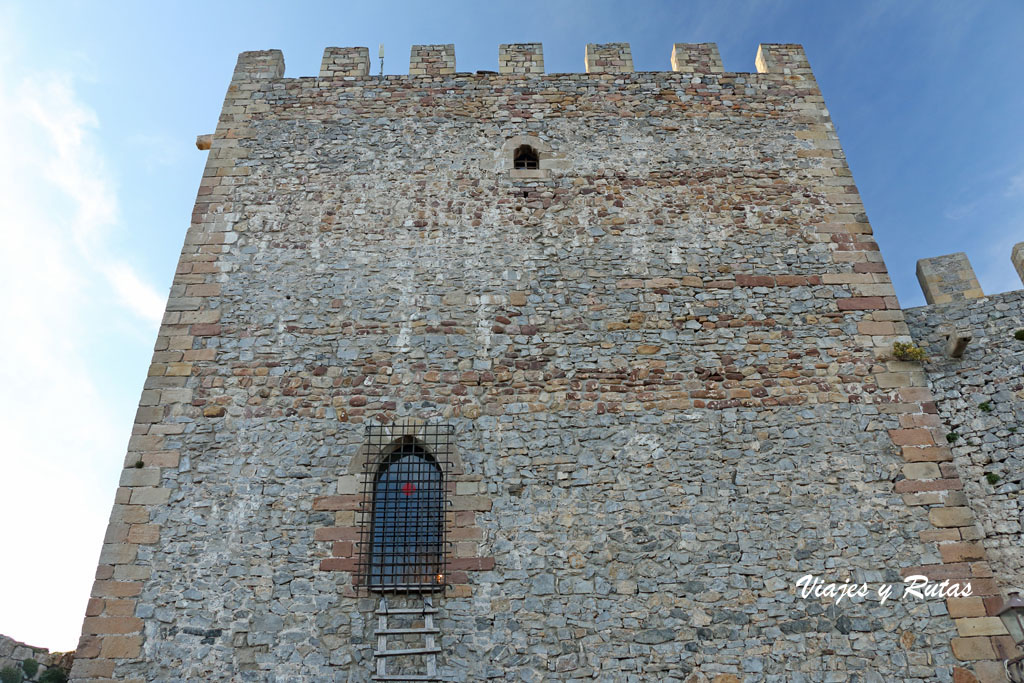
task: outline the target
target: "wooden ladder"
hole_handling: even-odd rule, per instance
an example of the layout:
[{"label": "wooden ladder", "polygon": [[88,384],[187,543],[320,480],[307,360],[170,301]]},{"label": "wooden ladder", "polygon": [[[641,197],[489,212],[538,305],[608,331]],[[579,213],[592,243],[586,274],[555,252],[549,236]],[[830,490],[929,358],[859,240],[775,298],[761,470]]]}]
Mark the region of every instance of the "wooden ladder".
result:
[{"label": "wooden ladder", "polygon": [[[441,681],[437,674],[436,655],[441,651],[435,639],[441,632],[434,624],[434,616],[438,610],[432,606],[432,599],[427,595],[419,607],[388,608],[385,598],[381,598],[376,614],[378,618],[378,626],[376,630],[377,644],[374,654],[376,661],[376,673],[373,677],[373,681]],[[426,669],[425,674],[387,674],[388,658],[398,656],[423,656]],[[418,634],[423,636],[423,647],[388,649],[388,635]],[[392,614],[411,618],[422,617],[423,627],[389,628],[388,619]]]}]

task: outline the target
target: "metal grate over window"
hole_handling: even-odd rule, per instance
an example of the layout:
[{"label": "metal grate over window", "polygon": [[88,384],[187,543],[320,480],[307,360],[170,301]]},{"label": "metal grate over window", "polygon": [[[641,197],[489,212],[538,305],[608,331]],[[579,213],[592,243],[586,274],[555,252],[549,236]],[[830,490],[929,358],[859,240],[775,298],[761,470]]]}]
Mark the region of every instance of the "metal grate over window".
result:
[{"label": "metal grate over window", "polygon": [[370,454],[364,467],[359,560],[361,583],[371,591],[413,592],[419,593],[443,590],[446,582],[448,511],[447,484],[451,470],[451,438],[454,426],[442,423],[421,425],[416,430],[416,436],[405,436],[395,439],[389,427],[367,426],[367,435]]},{"label": "metal grate over window", "polygon": [[529,145],[524,144],[515,149],[513,156],[513,168],[520,170],[534,170],[539,169],[539,156],[536,150]]}]

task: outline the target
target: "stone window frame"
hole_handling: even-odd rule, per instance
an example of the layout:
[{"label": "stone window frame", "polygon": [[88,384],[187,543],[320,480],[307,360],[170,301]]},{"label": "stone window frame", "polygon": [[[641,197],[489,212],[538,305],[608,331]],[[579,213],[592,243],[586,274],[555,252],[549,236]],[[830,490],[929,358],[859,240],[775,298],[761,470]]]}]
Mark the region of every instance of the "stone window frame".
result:
[{"label": "stone window frame", "polygon": [[[495,169],[499,172],[508,172],[511,179],[534,180],[545,180],[550,178],[552,170],[562,170],[567,166],[563,155],[555,152],[550,143],[536,136],[530,135],[515,135],[506,139],[500,150],[498,162]],[[514,155],[516,150],[523,145],[527,145],[533,148],[538,156],[538,169],[514,169]]]},{"label": "stone window frame", "polygon": [[[332,543],[329,556],[320,555],[319,570],[345,572],[351,575],[351,583],[343,587],[343,596],[354,597],[367,593],[366,587],[360,584],[359,569],[365,562],[359,542],[364,528],[361,523],[369,519],[362,507],[364,479],[368,460],[379,461],[389,450],[387,446],[408,437],[418,439],[438,460],[442,457],[425,437],[428,421],[407,416],[384,426],[391,433],[383,448],[374,445],[375,440],[363,436],[360,447],[339,478],[335,494],[318,496],[313,501],[314,511],[334,512],[335,517],[331,526],[316,528],[314,541]],[[449,504],[447,512],[453,517],[447,522],[450,528],[445,586],[444,597],[464,598],[473,594],[468,573],[491,571],[495,565],[494,556],[482,556],[480,552],[484,537],[483,529],[478,524],[477,516],[488,513],[492,508],[492,500],[484,493],[486,487],[481,474],[466,474],[458,445],[458,430],[449,441],[445,458],[450,463],[445,473]]]},{"label": "stone window frame", "polygon": [[[452,463],[448,456],[454,428],[446,423],[429,425],[422,436],[405,435],[397,438],[384,427],[372,427],[367,430],[372,450],[378,453],[364,462],[360,533],[359,574],[361,583],[370,592],[428,593],[444,589],[444,581],[447,574],[447,537],[453,520],[447,510],[450,504],[448,485]],[[405,484],[411,491],[403,495],[419,495],[424,491],[431,497],[438,495],[425,509],[420,502],[418,513],[410,528],[407,524],[397,525],[392,529],[391,540],[401,546],[409,543],[426,541],[431,550],[426,557],[417,559],[404,553],[387,552],[387,531],[380,536],[381,556],[377,557],[378,535],[377,522],[391,510],[397,515],[400,497],[398,489],[385,489],[384,501],[380,499],[380,479],[397,463],[396,454],[420,457],[425,462],[413,469],[418,481]],[[409,583],[396,583],[386,580],[393,577],[396,569],[404,578],[414,569],[421,580]],[[428,474],[436,470],[436,480],[431,488]],[[435,526],[436,537],[432,539],[429,528]],[[429,572],[431,578],[423,581],[424,571]],[[387,493],[396,494],[390,502]]]}]

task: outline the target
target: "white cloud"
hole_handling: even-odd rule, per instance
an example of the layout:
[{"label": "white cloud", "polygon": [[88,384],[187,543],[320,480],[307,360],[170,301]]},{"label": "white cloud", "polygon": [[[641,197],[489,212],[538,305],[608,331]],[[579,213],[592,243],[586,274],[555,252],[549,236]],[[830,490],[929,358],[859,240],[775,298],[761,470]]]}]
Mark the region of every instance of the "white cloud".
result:
[{"label": "white cloud", "polygon": [[0,465],[5,470],[0,480],[0,551],[5,559],[0,566],[0,633],[53,650],[75,648],[128,434],[133,398],[97,380],[99,348],[125,343],[109,332],[114,326],[155,329],[164,301],[129,265],[115,255],[109,243],[118,217],[116,191],[95,140],[97,116],[78,99],[69,74],[29,74],[10,69],[14,59],[0,60],[0,226],[5,247],[0,250],[0,386]]}]

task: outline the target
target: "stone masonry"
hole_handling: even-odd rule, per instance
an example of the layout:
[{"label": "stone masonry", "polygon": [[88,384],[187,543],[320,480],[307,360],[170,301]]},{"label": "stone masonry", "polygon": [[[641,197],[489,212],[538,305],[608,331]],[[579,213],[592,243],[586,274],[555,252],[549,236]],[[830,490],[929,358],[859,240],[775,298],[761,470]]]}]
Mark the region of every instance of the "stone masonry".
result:
[{"label": "stone masonry", "polygon": [[530,76],[540,75],[544,73],[543,49],[541,43],[525,43],[523,44],[503,44],[499,46],[499,72],[503,74],[516,74]]},{"label": "stone masonry", "polygon": [[[1010,588],[1024,592],[1024,548],[1021,543],[1024,520],[1024,410],[1024,340],[1014,337],[1019,330],[1024,334],[1024,289],[996,295],[910,309],[905,313],[913,338],[930,353],[925,367],[957,469],[962,473],[964,490],[977,519],[994,572]],[[961,358],[952,358],[945,352],[949,335],[971,338]],[[959,266],[964,268],[965,256]]]},{"label": "stone masonry", "polygon": [[616,73],[628,73],[633,71],[633,65],[630,45],[626,43],[608,43],[606,44],[587,44],[585,52],[585,66],[587,74]]},{"label": "stone masonry", "polygon": [[370,65],[368,48],[362,47],[355,48],[329,48],[324,52],[320,73],[320,78],[331,78],[337,76],[349,76],[356,77],[369,75]]},{"label": "stone masonry", "polygon": [[[517,64],[540,63],[540,45],[518,62],[502,50],[502,73],[456,73],[454,46],[414,46],[408,76],[368,76],[347,65],[358,48],[328,48],[320,77],[286,78],[280,51],[240,54],[215,132],[129,445],[73,669],[74,680],[368,681],[373,677],[377,598],[357,585],[358,473],[366,459],[365,426],[385,426],[395,438],[413,438],[422,426],[442,419],[454,427],[458,461],[451,479],[449,588],[437,598],[441,680],[764,681],[997,681],[1012,644],[995,615],[1002,587],[987,559],[984,534],[991,525],[996,567],[1013,567],[1004,533],[969,496],[979,464],[945,439],[948,431],[921,364],[893,359],[893,343],[912,339],[824,101],[800,45],[760,45],[756,73],[722,72],[714,46],[676,44],[668,72],[634,72],[628,44],[587,45],[585,74],[544,74]],[[807,573],[827,581],[896,585],[893,599],[801,597],[794,584]],[[902,577],[921,574],[973,590],[971,598],[917,600],[902,593]],[[970,444],[1004,433],[1002,369],[983,385],[1002,424],[960,428]],[[538,169],[511,169],[511,153],[524,140],[542,154]]]},{"label": "stone masonry", "polygon": [[65,670],[70,669],[73,659],[73,653],[51,652],[45,648],[30,646],[0,634],[0,670],[7,668],[13,668],[23,671],[23,661],[28,660],[35,660],[39,666],[37,675],[32,679],[35,680],[49,668],[54,667],[60,668]]},{"label": "stone masonry", "polygon": [[966,256],[963,252],[919,260],[917,264],[917,277],[928,304],[944,304],[953,301],[961,301],[980,298],[984,296],[975,274]]}]

